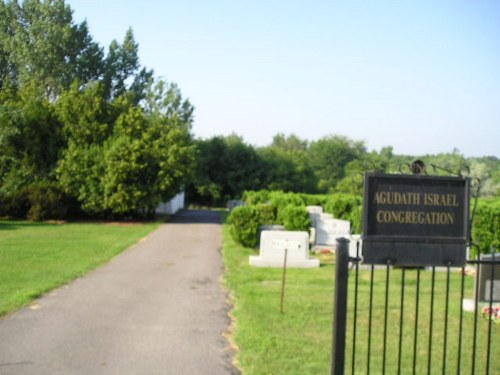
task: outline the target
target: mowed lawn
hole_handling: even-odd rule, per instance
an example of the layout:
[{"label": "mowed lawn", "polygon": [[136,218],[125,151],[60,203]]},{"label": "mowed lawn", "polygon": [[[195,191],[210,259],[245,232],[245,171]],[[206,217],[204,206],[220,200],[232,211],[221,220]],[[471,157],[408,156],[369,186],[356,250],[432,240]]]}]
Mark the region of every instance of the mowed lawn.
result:
[{"label": "mowed lawn", "polygon": [[[225,283],[230,291],[234,305],[233,314],[235,321],[232,337],[239,349],[237,359],[245,375],[279,375],[330,374],[331,364],[334,276],[335,271],[334,260],[331,256],[322,257],[322,267],[315,269],[289,269],[287,273],[284,306],[284,314],[280,314],[280,301],[282,269],[254,268],[248,265],[248,255],[254,255],[257,251],[236,245],[229,233],[229,226],[225,224],[223,233],[224,245],[223,254],[226,267]],[[455,269],[450,274],[449,309],[447,325],[445,317],[446,303],[446,272],[436,271],[434,310],[432,321],[430,315],[432,271],[426,270],[421,271],[418,319],[416,323],[416,270],[406,270],[405,275],[405,289],[402,339],[403,343],[399,348],[402,271],[390,269],[389,278],[389,305],[387,321],[386,374],[397,374],[399,360],[401,364],[401,374],[413,374],[415,341],[414,331],[417,324],[416,359],[415,374],[457,374],[460,313],[461,274]],[[374,284],[370,373],[381,375],[384,361],[383,355],[386,271],[382,269],[374,272]],[[359,276],[359,294],[354,374],[368,374],[368,332],[370,283],[371,275],[370,270],[361,270]],[[460,373],[472,373],[472,361],[474,314],[465,312],[463,317],[462,350],[460,357]],[[478,315],[477,353],[475,367],[477,374],[486,374],[487,354],[488,318]],[[349,292],[346,374],[352,374],[353,310],[355,271],[350,271]],[[492,335],[489,374],[500,374],[500,324],[493,323],[490,330]],[[474,277],[468,275],[465,280],[465,298],[472,298]],[[431,320],[433,331],[430,340],[429,333]],[[447,354],[445,361],[443,354],[445,346]],[[447,340],[443,339],[446,330]]]},{"label": "mowed lawn", "polygon": [[158,227],[159,223],[133,224],[109,223],[71,223],[57,224],[14,221],[0,221],[0,316],[7,314],[26,305],[35,298],[86,273],[109,260],[114,256],[140,240]]}]

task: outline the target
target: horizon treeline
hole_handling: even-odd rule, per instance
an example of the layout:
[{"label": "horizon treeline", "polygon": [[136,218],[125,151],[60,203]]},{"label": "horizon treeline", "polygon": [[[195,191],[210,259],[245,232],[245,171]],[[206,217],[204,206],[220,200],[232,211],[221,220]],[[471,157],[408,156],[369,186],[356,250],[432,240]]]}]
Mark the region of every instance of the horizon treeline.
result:
[{"label": "horizon treeline", "polygon": [[293,134],[289,135],[278,133],[268,146],[258,147],[247,144],[242,137],[235,134],[194,140],[198,151],[197,163],[193,179],[187,188],[189,202],[197,204],[212,206],[223,205],[230,199],[239,199],[245,190],[276,190],[312,194],[347,193],[358,195],[363,195],[363,177],[365,172],[394,173],[411,173],[410,166],[414,160],[422,160],[426,166],[426,173],[430,175],[459,175],[471,177],[473,188],[480,187],[479,196],[484,197],[500,196],[500,160],[494,156],[467,158],[456,149],[452,152],[433,155],[395,155],[391,146],[384,147],[379,151],[368,151],[363,141],[357,141],[341,135],[329,135],[314,141],[305,140]]}]

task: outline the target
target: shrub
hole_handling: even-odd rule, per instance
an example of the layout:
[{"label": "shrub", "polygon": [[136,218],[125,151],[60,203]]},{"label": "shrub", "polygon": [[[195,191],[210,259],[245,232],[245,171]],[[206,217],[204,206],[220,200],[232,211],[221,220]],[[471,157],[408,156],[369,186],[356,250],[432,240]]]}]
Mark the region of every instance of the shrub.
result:
[{"label": "shrub", "polygon": [[305,206],[299,206],[289,205],[280,211],[280,217],[282,218],[282,222],[286,230],[303,231],[308,231],[311,225],[311,221],[308,213]]},{"label": "shrub", "polygon": [[26,215],[26,219],[37,221],[51,219],[63,219],[67,212],[67,198],[58,184],[51,182],[42,182],[29,186],[26,190],[26,195],[28,199],[30,207]]},{"label": "shrub", "polygon": [[16,218],[20,218],[37,221],[51,219],[60,219],[64,218],[67,212],[68,202],[67,196],[63,193],[58,184],[54,182],[42,181],[30,185],[8,196],[4,196],[0,198],[0,216],[6,216]]},{"label": "shrub", "polygon": [[262,190],[258,191],[245,191],[242,196],[242,200],[248,205],[252,205],[261,204],[267,203],[269,200],[269,196],[270,192],[267,190]]},{"label": "shrub", "polygon": [[477,209],[475,214],[472,231],[472,237],[475,243],[477,243],[483,253],[487,253],[491,252],[493,247],[498,251],[500,250],[500,198],[492,198],[490,199],[481,199],[479,200]]},{"label": "shrub", "polygon": [[337,193],[329,196],[324,206],[324,211],[332,214],[336,218],[350,221],[352,230],[355,233],[360,233],[362,225],[362,197],[354,194]]},{"label": "shrub", "polygon": [[276,223],[276,214],[277,210],[275,205],[270,204],[259,204],[254,207],[257,209],[258,213],[259,225],[271,225]]},{"label": "shrub", "polygon": [[231,235],[233,236],[234,240],[246,247],[256,247],[258,243],[259,226],[274,224],[276,221],[276,207],[269,204],[260,204],[254,205],[239,206],[234,208],[229,216],[228,221],[231,225]]},{"label": "shrub", "polygon": [[22,189],[11,194],[0,197],[0,216],[5,216],[15,218],[25,218],[30,206],[29,200],[26,193],[26,189]]},{"label": "shrub", "polygon": [[301,197],[304,202],[306,206],[323,206],[326,204],[328,197],[327,195],[319,194],[301,194]]},{"label": "shrub", "polygon": [[254,206],[239,206],[234,208],[229,216],[228,221],[231,225],[230,232],[234,240],[246,247],[255,247],[257,244],[257,237],[259,222],[259,217],[257,208]]},{"label": "shrub", "polygon": [[269,193],[269,199],[270,203],[276,206],[278,213],[289,205],[300,206],[305,206],[305,203],[300,194],[294,193],[285,193],[281,191],[274,191]]}]

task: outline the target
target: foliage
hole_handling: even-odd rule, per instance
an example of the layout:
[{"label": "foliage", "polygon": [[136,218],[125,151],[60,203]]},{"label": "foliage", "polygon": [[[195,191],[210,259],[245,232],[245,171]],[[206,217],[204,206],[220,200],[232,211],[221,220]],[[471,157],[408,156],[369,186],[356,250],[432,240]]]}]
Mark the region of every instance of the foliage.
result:
[{"label": "foliage", "polygon": [[64,219],[68,210],[68,199],[60,188],[57,183],[44,181],[30,186],[26,190],[26,195],[30,206],[26,215],[27,219],[37,221],[51,219]]},{"label": "foliage", "polygon": [[[286,136],[278,133],[269,146],[254,148],[246,144],[247,163],[243,165],[227,162],[229,138],[234,143],[244,144],[242,138],[234,135],[227,137],[216,137],[206,140],[198,140],[198,167],[195,172],[193,181],[188,188],[190,200],[195,203],[210,205],[221,205],[229,199],[237,199],[241,198],[251,204],[270,201],[270,194],[249,195],[243,196],[243,189],[275,191],[305,194],[301,200],[313,199],[305,204],[312,205],[325,205],[324,198],[307,198],[316,196],[317,192],[362,195],[364,186],[364,173],[371,172],[398,174],[411,173],[410,166],[415,159],[422,159],[427,167],[425,172],[429,175],[468,175],[481,181],[481,197],[500,195],[500,161],[497,157],[466,158],[456,150],[451,153],[417,156],[395,155],[391,146],[385,147],[378,151],[367,151],[363,142],[354,140],[338,135],[331,135],[310,143],[294,135]],[[238,184],[229,184],[229,176],[238,175]]]},{"label": "foliage", "polygon": [[[194,108],[188,100],[184,99],[178,86],[153,77],[153,72],[140,66],[137,44],[131,29],[127,30],[122,43],[113,40],[105,57],[102,48],[92,41],[86,22],[76,25],[73,21],[71,8],[62,0],[28,0],[20,3],[16,1],[0,1],[0,197],[5,206],[2,210],[16,216],[25,214],[32,218],[57,217],[67,198],[78,201],[84,212],[95,215],[126,215],[151,214],[160,201],[170,199],[185,186],[192,171],[195,155],[190,132]],[[42,202],[40,198],[42,190],[48,194],[53,201]]]},{"label": "foliage", "polygon": [[258,150],[259,155],[262,159],[265,167],[264,185],[271,190],[281,190],[291,192],[316,192],[317,179],[307,156],[309,145],[307,141],[301,139],[294,134],[287,136],[280,134],[275,135],[271,144]]},{"label": "foliage", "polygon": [[358,142],[351,140],[346,137],[336,135],[323,138],[317,141],[311,143],[309,151],[309,157],[313,168],[318,179],[318,190],[325,193],[330,192],[334,189],[336,185],[345,175],[344,167],[351,161],[360,158],[366,151],[363,142]]},{"label": "foliage", "polygon": [[73,82],[77,80],[84,84],[90,81],[98,79],[102,72],[103,51],[92,39],[89,32],[87,23],[74,24],[72,18],[72,9],[62,0],[25,0],[20,3],[16,1],[0,1],[0,55],[1,73],[0,82],[8,81],[16,87],[21,87],[31,82],[36,82],[40,93],[44,96],[50,98],[55,98]]},{"label": "foliage", "polygon": [[257,190],[259,191],[251,190],[245,190],[242,195],[242,200],[248,205],[252,205],[256,204],[269,202],[269,197],[271,192],[268,190],[265,189],[261,190]]},{"label": "foliage", "polygon": [[258,189],[262,188],[262,180],[261,175],[265,169],[263,164],[253,147],[244,143],[242,139],[235,135],[224,137],[215,137],[209,140],[198,140],[196,144],[198,151],[197,166],[191,183],[187,188],[189,200],[204,204],[217,205],[224,205],[228,200],[240,198],[245,190]]},{"label": "foliage", "polygon": [[495,248],[498,252],[500,248],[500,198],[491,198],[487,199],[480,199],[478,205],[475,215],[473,219],[472,234],[473,241],[477,244],[483,253],[491,253]]},{"label": "foliage", "polygon": [[300,206],[288,205],[280,211],[280,216],[283,224],[286,230],[295,231],[305,231],[309,232],[309,228],[311,227],[311,221],[308,213],[305,206]]},{"label": "foliage", "polygon": [[356,233],[360,233],[362,217],[362,197],[358,195],[339,193],[329,195],[325,204],[324,209],[325,212],[330,213],[336,218],[350,221],[352,230]]},{"label": "foliage", "polygon": [[[174,111],[167,106],[174,106],[176,101],[183,105],[181,95],[173,96],[168,90],[162,94],[170,97],[161,97],[157,105],[148,107],[149,112],[145,113],[141,108],[133,105],[125,98],[120,98],[113,103],[120,108],[120,114],[113,123],[101,123],[99,117],[103,116],[99,100],[92,103],[87,120],[97,131],[89,134],[87,126],[72,127],[70,123],[67,127],[71,133],[69,144],[60,161],[57,171],[58,178],[67,193],[76,197],[81,203],[84,210],[90,213],[110,213],[115,215],[144,214],[150,215],[162,200],[167,200],[173,197],[187,181],[194,157],[194,150],[191,143],[189,118],[185,114]],[[96,111],[92,109],[92,105],[97,105]],[[168,110],[172,111],[166,116]],[[188,110],[188,106],[183,107]]]},{"label": "foliage", "polygon": [[244,246],[253,248],[257,246],[258,240],[258,229],[260,222],[259,212],[256,206],[239,206],[234,208],[228,218],[228,221],[231,225],[231,234],[236,241]]},{"label": "foliage", "polygon": [[269,202],[276,206],[278,211],[278,218],[281,222],[282,220],[281,214],[286,207],[290,205],[297,206],[305,206],[305,203],[303,199],[301,194],[295,193],[287,193],[280,191],[273,191],[269,193]]}]

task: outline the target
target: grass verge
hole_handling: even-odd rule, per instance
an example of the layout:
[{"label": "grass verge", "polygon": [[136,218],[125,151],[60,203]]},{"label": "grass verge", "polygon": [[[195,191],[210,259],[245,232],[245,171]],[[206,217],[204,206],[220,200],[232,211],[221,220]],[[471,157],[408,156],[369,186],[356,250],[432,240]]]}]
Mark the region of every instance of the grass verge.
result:
[{"label": "grass verge", "polygon": [[[230,291],[234,305],[233,315],[236,321],[233,337],[239,349],[237,360],[245,375],[307,375],[330,374],[332,333],[334,275],[335,269],[331,258],[322,257],[322,267],[315,269],[288,269],[287,274],[284,309],[284,314],[280,314],[280,300],[282,269],[253,268],[248,265],[248,257],[255,254],[254,250],[237,245],[230,236],[228,225],[223,226],[223,255],[226,268],[225,283]],[[461,304],[460,297],[460,275],[453,271],[450,276],[450,299],[447,327],[447,341],[443,340],[445,327],[445,294],[446,272],[436,272],[432,338],[429,339],[431,271],[421,271],[419,306],[419,319],[415,324],[416,298],[416,270],[406,270],[405,275],[405,292],[401,354],[399,346],[402,270],[391,270],[389,274],[389,306],[387,320],[387,339],[385,365],[387,374],[396,374],[400,356],[402,373],[413,373],[414,330],[417,323],[417,358],[415,374],[438,373],[457,373],[458,359],[459,320]],[[370,373],[382,374],[386,270],[377,270],[374,274],[374,285]],[[362,270],[359,275],[359,293],[354,374],[367,374],[367,343],[370,270]],[[462,373],[471,373],[474,314],[464,312],[462,344],[460,363]],[[485,373],[488,323],[486,318],[478,317],[476,373]],[[349,291],[346,374],[351,374],[352,364],[354,275],[351,271]],[[490,374],[500,373],[500,347],[498,340],[500,333],[500,324],[492,324],[492,338]],[[465,296],[471,298],[473,291],[473,277],[466,277]],[[446,358],[442,355],[446,344],[447,351]]]},{"label": "grass verge", "polygon": [[158,227],[159,223],[135,224],[131,225],[98,223],[69,223],[61,224],[39,223],[7,221],[0,221],[0,317],[26,305],[35,298],[82,275],[107,261],[120,252],[132,245]]}]

